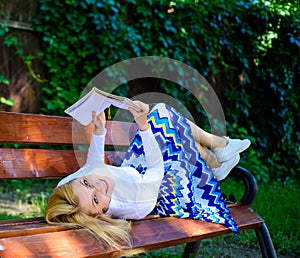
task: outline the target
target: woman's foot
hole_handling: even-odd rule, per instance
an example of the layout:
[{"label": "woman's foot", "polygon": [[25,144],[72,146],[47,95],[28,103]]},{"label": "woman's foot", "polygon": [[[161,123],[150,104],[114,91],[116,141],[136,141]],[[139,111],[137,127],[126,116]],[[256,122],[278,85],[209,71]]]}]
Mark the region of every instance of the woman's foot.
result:
[{"label": "woman's foot", "polygon": [[220,167],[214,168],[212,170],[213,173],[216,177],[218,181],[220,181],[226,178],[231,170],[238,164],[240,159],[240,155],[238,154],[236,154],[233,158],[229,160],[222,163]]},{"label": "woman's foot", "polygon": [[246,139],[242,140],[238,139],[231,139],[228,137],[223,137],[227,140],[227,144],[225,147],[221,148],[215,148],[213,151],[217,158],[219,162],[223,163],[223,162],[231,160],[234,157],[238,154],[245,150],[249,147],[251,143],[250,140]]}]

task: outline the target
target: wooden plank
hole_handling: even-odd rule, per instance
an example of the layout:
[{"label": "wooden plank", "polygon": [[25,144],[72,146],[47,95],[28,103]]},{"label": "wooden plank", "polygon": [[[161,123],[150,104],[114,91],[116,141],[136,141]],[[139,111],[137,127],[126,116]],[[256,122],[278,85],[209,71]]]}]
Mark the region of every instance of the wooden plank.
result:
[{"label": "wooden plank", "polygon": [[28,22],[16,21],[4,19],[0,19],[0,24],[1,24],[5,26],[17,29],[33,31],[34,30],[31,22]]},{"label": "wooden plank", "polygon": [[78,229],[80,230],[65,231],[35,235],[29,237],[23,236],[12,238],[1,239],[0,247],[2,246],[0,250],[0,258],[8,258],[15,257],[13,258],[24,257],[30,258],[43,257],[84,257],[88,256],[93,253],[101,252],[105,252],[105,248],[101,242],[97,240],[94,236],[87,231],[82,229]]},{"label": "wooden plank", "polygon": [[[48,116],[44,115],[15,113],[9,112],[0,112],[0,142],[5,143],[17,143],[40,144],[88,144],[90,140],[91,126],[84,127],[71,118],[67,117]],[[109,145],[128,146],[133,136],[137,129],[136,125],[132,123],[119,121],[107,121],[107,131],[106,144]]]},{"label": "wooden plank", "polygon": [[[73,150],[55,150],[33,149],[0,149],[0,178],[31,178],[54,177],[62,177],[79,169],[79,164],[77,160]],[[80,163],[82,163],[86,155],[86,151],[77,151],[76,154]]]},{"label": "wooden plank", "polygon": [[[44,224],[45,230],[41,235],[41,227],[37,225],[28,229],[28,225],[16,227],[17,237],[12,236],[8,237],[2,224],[0,227],[0,244],[4,249],[0,254],[1,257],[18,257],[19,252],[26,257],[35,257],[36,253],[41,257],[60,257],[89,256],[110,257],[142,252],[195,241],[218,236],[230,233],[229,229],[222,225],[218,224],[189,219],[182,219],[167,217],[169,218],[160,218],[136,221],[133,222],[132,231],[133,249],[126,250],[120,253],[119,251],[106,249],[104,245],[84,229],[68,230],[62,227],[64,230],[53,232],[50,227],[57,227]],[[231,213],[238,225],[240,231],[259,227],[264,222],[259,215],[247,206],[235,206],[231,208]],[[33,230],[36,226],[36,231]],[[11,236],[14,233],[10,232]]]},{"label": "wooden plank", "polygon": [[[12,220],[4,220],[0,221],[0,238],[4,238],[21,236],[47,233],[52,232],[57,232],[62,231],[73,230],[77,228],[75,227],[66,227],[59,225],[53,225],[47,224],[44,218],[42,217],[37,217],[35,218],[31,218]],[[140,220],[144,220],[158,218],[160,217],[157,215],[150,215],[145,218]]]},{"label": "wooden plank", "polygon": [[75,229],[75,227],[65,227],[58,225],[50,225],[46,223],[44,218],[40,217],[36,218],[34,218],[15,220],[8,220],[0,221],[0,238],[14,237],[21,236],[38,234],[63,231]]},{"label": "wooden plank", "polygon": [[[1,84],[0,91],[1,98],[2,97],[13,99],[15,102],[13,106],[1,105],[2,108],[8,111],[28,112],[35,113],[40,110],[42,87],[42,83],[38,82],[38,79],[33,80],[33,77],[30,73],[28,68],[29,64],[24,61],[24,56],[19,54],[16,48],[2,43],[0,57],[1,63],[1,75],[9,79],[9,85]],[[41,36],[38,32],[31,31],[28,25],[31,23],[37,12],[38,8],[38,1],[7,0],[1,0],[1,18],[7,19],[3,23],[10,27],[11,27],[8,33],[1,37],[1,43],[8,36],[14,36],[22,46],[22,50],[26,56],[37,57],[40,50]],[[33,72],[43,78],[46,70],[40,58],[36,58],[30,65]]]},{"label": "wooden plank", "polygon": [[[10,149],[2,148],[0,151],[0,179],[9,178],[39,178],[62,177],[67,176],[67,175],[76,171],[85,163],[87,151],[83,150],[56,150],[34,149]],[[124,155],[122,152],[106,151],[105,163],[110,164],[119,165]]]},{"label": "wooden plank", "polygon": [[[7,143],[33,143],[37,144],[42,143],[51,144],[49,143],[66,144],[72,144],[72,119],[68,119],[60,117],[46,116],[30,114],[26,114],[7,112],[0,112],[0,142]],[[86,142],[86,139],[81,141]]]}]

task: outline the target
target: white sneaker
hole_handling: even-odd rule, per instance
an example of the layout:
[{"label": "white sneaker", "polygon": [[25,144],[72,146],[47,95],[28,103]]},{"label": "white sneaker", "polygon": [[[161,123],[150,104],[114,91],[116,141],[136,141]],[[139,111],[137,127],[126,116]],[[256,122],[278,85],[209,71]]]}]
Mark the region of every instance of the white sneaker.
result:
[{"label": "white sneaker", "polygon": [[233,158],[227,161],[222,163],[220,167],[214,168],[212,170],[213,173],[216,177],[218,181],[220,181],[226,178],[231,170],[238,164],[240,159],[240,155],[238,154],[236,154]]},{"label": "white sneaker", "polygon": [[249,147],[251,143],[250,140],[246,139],[242,140],[238,139],[231,139],[228,137],[223,137],[227,140],[227,144],[225,147],[221,148],[215,148],[213,151],[216,156],[218,161],[222,163],[231,159],[237,154],[238,154],[245,150]]}]

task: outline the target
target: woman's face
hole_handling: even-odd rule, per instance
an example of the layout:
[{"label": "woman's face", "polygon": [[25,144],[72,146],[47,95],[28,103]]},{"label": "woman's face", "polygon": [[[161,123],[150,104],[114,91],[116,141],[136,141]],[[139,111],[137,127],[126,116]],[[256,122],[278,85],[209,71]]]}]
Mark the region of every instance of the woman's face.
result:
[{"label": "woman's face", "polygon": [[97,216],[108,210],[109,205],[111,197],[114,187],[114,182],[111,178],[107,177],[101,177],[93,175],[89,175],[77,179],[71,182],[75,195],[79,197],[79,203],[82,209],[89,214],[93,214],[93,215]]}]

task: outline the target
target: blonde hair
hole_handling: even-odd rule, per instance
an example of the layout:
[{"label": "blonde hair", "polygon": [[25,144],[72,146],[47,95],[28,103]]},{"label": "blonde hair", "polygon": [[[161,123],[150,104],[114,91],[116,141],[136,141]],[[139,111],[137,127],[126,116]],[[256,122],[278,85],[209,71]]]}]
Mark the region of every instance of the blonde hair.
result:
[{"label": "blonde hair", "polygon": [[53,193],[50,197],[48,203],[45,215],[45,220],[50,224],[60,224],[72,226],[81,226],[88,229],[108,245],[120,249],[125,247],[131,246],[130,232],[131,226],[130,222],[129,222],[124,219],[114,219],[111,215],[103,214],[97,218],[92,215],[86,213],[80,208],[78,197],[74,193],[73,189],[70,182],[59,187],[55,188]]}]

